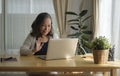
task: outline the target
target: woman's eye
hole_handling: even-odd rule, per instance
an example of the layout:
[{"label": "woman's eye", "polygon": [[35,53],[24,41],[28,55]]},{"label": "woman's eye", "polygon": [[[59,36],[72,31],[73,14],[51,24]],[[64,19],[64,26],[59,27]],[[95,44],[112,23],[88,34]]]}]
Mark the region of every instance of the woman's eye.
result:
[{"label": "woman's eye", "polygon": [[48,25],[49,28],[51,25]]},{"label": "woman's eye", "polygon": [[43,26],[45,25],[40,25]]},{"label": "woman's eye", "polygon": [[44,26],[46,25],[41,25]]}]

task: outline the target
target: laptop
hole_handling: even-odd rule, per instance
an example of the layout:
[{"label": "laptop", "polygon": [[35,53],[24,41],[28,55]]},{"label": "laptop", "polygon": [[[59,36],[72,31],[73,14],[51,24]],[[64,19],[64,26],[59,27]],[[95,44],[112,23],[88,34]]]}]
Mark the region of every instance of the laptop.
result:
[{"label": "laptop", "polygon": [[78,40],[77,38],[61,38],[59,39],[50,39],[48,45],[47,54],[45,55],[41,55],[39,56],[41,59],[48,60],[60,59],[71,58],[75,56],[76,49]]}]

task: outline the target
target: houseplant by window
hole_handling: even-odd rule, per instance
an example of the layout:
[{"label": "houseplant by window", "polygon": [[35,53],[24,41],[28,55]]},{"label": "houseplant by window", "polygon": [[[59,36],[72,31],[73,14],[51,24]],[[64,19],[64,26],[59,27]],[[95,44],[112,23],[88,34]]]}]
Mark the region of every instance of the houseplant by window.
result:
[{"label": "houseplant by window", "polygon": [[89,24],[87,25],[86,26],[86,21],[92,17],[92,15],[88,16],[86,16],[86,15],[88,11],[89,10],[83,10],[79,13],[78,13],[70,11],[66,12],[67,15],[75,16],[73,17],[75,18],[68,20],[69,25],[68,23],[69,26],[70,24],[71,29],[77,32],[74,33],[72,34],[67,35],[69,36],[67,37],[72,37],[79,38],[78,43],[77,49],[78,48],[77,52],[78,56],[80,54],[85,54],[89,51],[86,50],[89,50],[89,42],[91,38],[92,34],[92,31],[88,29]]},{"label": "houseplant by window", "polygon": [[94,63],[97,64],[103,64],[107,62],[108,60],[109,49],[111,46],[108,40],[105,36],[98,36],[100,37],[95,37],[97,38],[93,39],[92,44],[93,55],[94,59]]}]

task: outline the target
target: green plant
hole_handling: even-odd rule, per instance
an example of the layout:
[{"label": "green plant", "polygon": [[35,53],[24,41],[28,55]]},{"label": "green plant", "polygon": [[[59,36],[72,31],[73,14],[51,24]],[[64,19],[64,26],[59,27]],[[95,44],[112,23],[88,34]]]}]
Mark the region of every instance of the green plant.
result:
[{"label": "green plant", "polygon": [[97,38],[93,39],[92,44],[92,49],[95,50],[102,50],[109,49],[111,46],[108,40],[105,36],[98,36],[100,37],[95,37]]},{"label": "green plant", "polygon": [[66,14],[71,15],[72,15],[76,18],[69,20],[68,21],[69,24],[67,24],[71,26],[70,27],[75,31],[77,31],[75,33],[67,35],[69,36],[67,37],[72,37],[79,38],[78,42],[78,46],[79,50],[77,50],[77,54],[85,54],[87,51],[89,47],[89,43],[92,33],[92,31],[90,30],[88,30],[88,25],[85,24],[85,23],[88,19],[92,17],[92,15],[90,16],[86,16],[88,17],[84,16],[87,14],[88,10],[83,10],[78,14],[74,12],[68,11],[70,12],[66,12]]}]

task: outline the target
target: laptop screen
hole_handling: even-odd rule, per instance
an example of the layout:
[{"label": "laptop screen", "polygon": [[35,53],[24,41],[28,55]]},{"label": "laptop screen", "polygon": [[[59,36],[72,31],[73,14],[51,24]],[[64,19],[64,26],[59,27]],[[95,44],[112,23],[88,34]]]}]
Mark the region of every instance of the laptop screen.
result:
[{"label": "laptop screen", "polygon": [[78,40],[77,38],[62,38],[58,39],[51,39],[49,40],[47,54],[46,59],[56,59],[69,58],[73,57],[75,54],[76,49]]}]

